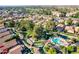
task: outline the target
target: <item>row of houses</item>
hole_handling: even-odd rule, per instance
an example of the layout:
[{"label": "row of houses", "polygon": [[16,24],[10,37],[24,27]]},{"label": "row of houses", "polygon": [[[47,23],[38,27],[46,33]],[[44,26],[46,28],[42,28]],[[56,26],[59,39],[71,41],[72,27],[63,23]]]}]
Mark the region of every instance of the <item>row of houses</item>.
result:
[{"label": "row of houses", "polygon": [[69,33],[78,33],[79,35],[79,27],[73,26],[66,26],[63,24],[58,24],[56,27],[57,30],[62,31],[67,31]]},{"label": "row of houses", "polygon": [[[11,37],[12,36],[9,30],[6,30],[5,25],[2,25],[4,23],[0,24],[0,55],[2,53],[2,54],[9,53],[9,54],[19,54],[20,53],[20,54],[23,53],[21,52],[23,45],[21,45],[17,43],[16,39],[11,39]],[[9,40],[9,41],[6,41],[6,40]],[[0,20],[1,21],[1,20]],[[10,40],[9,39],[10,39]]]}]

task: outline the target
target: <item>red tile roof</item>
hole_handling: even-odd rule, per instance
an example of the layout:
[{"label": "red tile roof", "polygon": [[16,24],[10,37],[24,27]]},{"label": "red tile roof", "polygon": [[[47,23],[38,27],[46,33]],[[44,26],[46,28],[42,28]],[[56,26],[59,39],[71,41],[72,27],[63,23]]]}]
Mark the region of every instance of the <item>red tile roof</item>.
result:
[{"label": "red tile roof", "polygon": [[17,46],[11,49],[10,48],[9,54],[23,54],[21,52],[22,48],[21,45],[17,45]]},{"label": "red tile roof", "polygon": [[11,38],[11,35],[6,35],[8,36],[5,36],[1,38],[0,39],[0,43],[2,43],[6,41],[6,40]]},{"label": "red tile roof", "polygon": [[0,33],[0,37],[2,37],[10,34],[10,32],[9,31],[5,31],[7,32]]},{"label": "red tile roof", "polygon": [[13,46],[17,45],[16,39],[11,39],[13,40],[3,43],[7,48],[13,47]]}]

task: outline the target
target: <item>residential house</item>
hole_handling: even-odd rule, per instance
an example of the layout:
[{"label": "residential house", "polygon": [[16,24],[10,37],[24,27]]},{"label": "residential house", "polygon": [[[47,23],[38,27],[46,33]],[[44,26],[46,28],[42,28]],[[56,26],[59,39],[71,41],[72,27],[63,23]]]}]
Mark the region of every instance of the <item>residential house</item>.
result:
[{"label": "residential house", "polygon": [[8,30],[8,28],[1,28],[0,31],[0,33],[7,32]]},{"label": "residential house", "polygon": [[0,29],[5,27],[4,26],[3,20],[0,20]]},{"label": "residential house", "polygon": [[58,22],[60,23],[64,23],[64,19],[59,19]]},{"label": "residential house", "polygon": [[27,43],[31,45],[33,45],[34,41],[34,39],[30,38],[28,40],[27,38]]},{"label": "residential house", "polygon": [[61,13],[56,11],[52,11],[52,14],[58,17],[59,17]]},{"label": "residential house", "polygon": [[79,33],[79,27],[75,27],[75,32],[78,33]]},{"label": "residential house", "polygon": [[4,37],[5,36],[10,35],[10,32],[9,31],[5,31],[5,32],[0,33],[0,38]]},{"label": "residential house", "polygon": [[74,26],[65,26],[65,30],[70,33],[75,33]]},{"label": "residential house", "polygon": [[4,24],[0,24],[0,29],[5,27]]},{"label": "residential house", "polygon": [[6,41],[6,40],[11,38],[11,35],[7,35],[0,38],[0,44]]},{"label": "residential house", "polygon": [[2,44],[0,44],[0,54],[3,53],[8,53],[8,51],[7,47],[6,47]]},{"label": "residential house", "polygon": [[64,31],[65,26],[62,24],[58,24],[56,27],[57,30],[60,31]]},{"label": "residential house", "polygon": [[39,48],[33,47],[34,50],[34,54],[40,54]]},{"label": "residential house", "polygon": [[54,18],[53,21],[55,22],[59,22],[60,19],[58,18]]},{"label": "residential house", "polygon": [[73,19],[73,24],[79,23],[79,19]]},{"label": "residential house", "polygon": [[16,39],[13,39],[7,42],[4,42],[3,45],[8,48],[12,48],[16,46],[17,44],[18,46]]},{"label": "residential house", "polygon": [[9,54],[22,54],[21,50],[22,52],[22,46],[20,45],[18,45],[13,48],[9,50]]}]

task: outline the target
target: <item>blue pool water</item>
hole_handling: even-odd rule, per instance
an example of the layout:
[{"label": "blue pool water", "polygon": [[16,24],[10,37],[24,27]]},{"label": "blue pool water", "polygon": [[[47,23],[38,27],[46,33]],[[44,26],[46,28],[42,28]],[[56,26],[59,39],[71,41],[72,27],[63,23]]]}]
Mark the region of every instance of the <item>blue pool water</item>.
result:
[{"label": "blue pool water", "polygon": [[61,38],[59,37],[53,37],[49,39],[52,41],[50,42],[54,42],[56,44],[60,44],[60,42]]},{"label": "blue pool water", "polygon": [[61,42],[61,39],[63,38],[59,37],[52,37],[50,38],[51,42],[51,43],[60,44],[58,45],[63,45],[63,47],[65,43]]}]

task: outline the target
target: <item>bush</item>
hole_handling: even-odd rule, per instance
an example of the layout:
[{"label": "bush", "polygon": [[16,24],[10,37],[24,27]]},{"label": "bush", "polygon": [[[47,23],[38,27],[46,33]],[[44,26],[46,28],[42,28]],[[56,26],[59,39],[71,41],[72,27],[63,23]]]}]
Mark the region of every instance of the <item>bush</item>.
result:
[{"label": "bush", "polygon": [[71,54],[74,50],[74,46],[68,46],[67,48],[68,54]]},{"label": "bush", "polygon": [[54,48],[50,48],[48,51],[48,54],[56,54],[56,50]]},{"label": "bush", "polygon": [[72,20],[70,18],[69,20],[65,20],[65,25],[72,25]]}]

